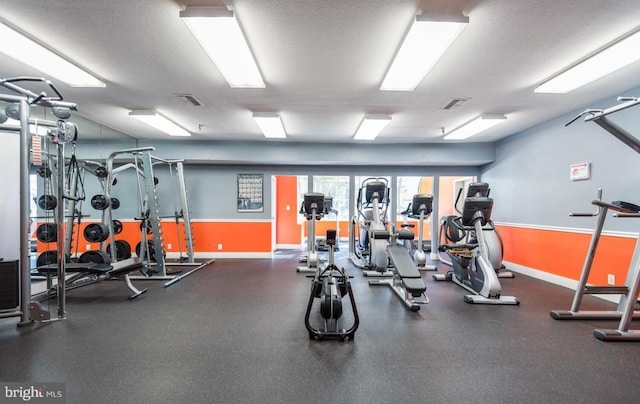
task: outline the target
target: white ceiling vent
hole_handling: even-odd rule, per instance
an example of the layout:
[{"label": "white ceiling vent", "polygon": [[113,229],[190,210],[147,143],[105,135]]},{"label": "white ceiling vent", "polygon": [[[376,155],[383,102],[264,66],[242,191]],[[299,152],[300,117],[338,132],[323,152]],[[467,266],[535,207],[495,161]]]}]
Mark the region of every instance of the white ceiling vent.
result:
[{"label": "white ceiling vent", "polygon": [[470,100],[470,98],[454,98],[442,108],[445,110],[454,109],[458,108]]},{"label": "white ceiling vent", "polygon": [[191,94],[174,94],[175,96],[181,103],[189,105],[198,106],[204,106],[203,102],[201,101]]}]

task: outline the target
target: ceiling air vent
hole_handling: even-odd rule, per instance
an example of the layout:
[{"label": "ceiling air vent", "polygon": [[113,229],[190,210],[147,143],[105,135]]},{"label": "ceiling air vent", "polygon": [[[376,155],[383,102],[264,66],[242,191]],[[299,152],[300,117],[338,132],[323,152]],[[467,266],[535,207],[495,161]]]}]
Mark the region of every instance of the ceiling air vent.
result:
[{"label": "ceiling air vent", "polygon": [[454,99],[453,99],[442,108],[446,110],[453,109],[454,109],[458,108],[468,101],[469,101],[469,98],[456,98]]},{"label": "ceiling air vent", "polygon": [[190,94],[174,94],[180,101],[181,103],[189,105],[198,106],[204,106],[203,102],[198,99],[194,96]]}]

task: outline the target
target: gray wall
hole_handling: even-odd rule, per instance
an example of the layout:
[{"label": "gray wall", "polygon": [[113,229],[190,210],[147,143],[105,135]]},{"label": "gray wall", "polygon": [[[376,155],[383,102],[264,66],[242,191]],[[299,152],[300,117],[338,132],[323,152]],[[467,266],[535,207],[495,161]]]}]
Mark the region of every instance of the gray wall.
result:
[{"label": "gray wall", "polygon": [[223,142],[213,141],[207,142],[187,139],[179,142],[157,141],[140,141],[139,146],[152,146],[156,148],[156,154],[160,156],[164,154],[180,155],[190,163],[265,165],[304,165],[325,166],[329,165],[392,166],[478,166],[495,160],[495,150],[493,144],[487,143],[464,144],[460,143],[434,144],[383,144],[379,145],[365,144],[334,144],[288,143],[279,141],[259,142]]},{"label": "gray wall", "polygon": [[[614,200],[626,200],[640,205],[640,176],[636,175],[636,168],[640,162],[638,154],[594,123],[580,119],[569,126],[563,126],[586,108],[607,108],[618,103],[615,98],[610,98],[532,128],[497,143],[496,148],[496,161],[482,167],[481,179],[489,183],[492,189],[491,194],[494,199],[494,220],[500,222],[581,228],[593,228],[594,219],[572,218],[567,215],[571,212],[591,212],[594,207],[590,202],[595,199],[597,188],[603,188],[603,200],[610,202]],[[640,136],[640,105],[614,114],[608,117],[632,134]],[[569,178],[569,165],[584,162],[591,163],[591,179],[572,182]],[[637,232],[640,224],[637,219],[608,219],[604,229]],[[619,95],[640,96],[640,87]]]},{"label": "gray wall", "polygon": [[[494,157],[494,146],[486,144],[462,145],[440,145],[416,152],[413,145],[387,145],[383,147],[335,145],[324,145],[297,143],[292,146],[281,142],[264,144],[255,142],[231,143],[189,141],[171,142],[163,141],[132,144],[128,142],[79,140],[77,148],[78,159],[102,160],[115,150],[146,146],[152,146],[156,148],[152,155],[165,159],[186,159],[184,171],[186,187],[188,191],[192,218],[233,220],[250,219],[270,219],[272,210],[271,201],[271,175],[441,175],[470,176],[479,175],[478,161],[491,161]],[[237,213],[237,174],[264,174],[264,213]],[[136,181],[133,170],[125,170],[118,175],[118,184],[114,186],[112,195],[120,200],[122,206],[112,215],[118,219],[127,219],[140,215]],[[165,165],[154,165],[154,175],[160,180],[157,187],[161,215],[171,215],[174,211],[169,172]],[[93,195],[102,192],[99,181],[88,174],[84,180],[87,200],[83,205],[83,213],[99,218],[100,212],[93,210],[88,202]],[[339,162],[352,154],[365,155],[370,159],[368,164],[344,165]],[[316,156],[320,148],[326,157],[334,159],[326,164],[318,164],[317,160],[310,161],[308,156]],[[430,160],[410,165],[404,157],[413,158],[428,156]],[[286,157],[287,164],[275,163]],[[258,160],[258,164],[247,162],[252,159]],[[449,165],[444,164],[445,158],[449,160]]]},{"label": "gray wall", "polygon": [[[184,169],[185,183],[189,197],[190,209],[192,219],[258,219],[269,218],[270,207],[270,177],[265,176],[265,211],[261,213],[244,213],[240,214],[236,213],[237,181],[236,173],[263,173],[265,169],[257,170],[247,170],[240,167],[229,168],[203,165],[187,165]],[[134,169],[128,169],[118,173],[116,177],[117,183],[112,188],[111,196],[119,199],[120,207],[113,211],[113,219],[130,219],[141,215],[141,201],[144,197],[144,184],[140,184],[142,195],[139,195],[139,188]],[[161,216],[171,216],[182,207],[179,192],[179,185],[173,168],[173,183],[168,167],[164,165],[154,165],[154,176],[158,178],[157,192]],[[94,195],[103,193],[102,183],[94,176],[87,174],[84,181],[86,199],[82,205],[82,213],[90,215],[90,219],[101,219],[101,212],[91,208],[90,201]]]},{"label": "gray wall", "polygon": [[[188,192],[192,219],[199,219],[270,219],[272,210],[271,201],[272,196],[271,175],[437,175],[479,175],[479,170],[475,167],[441,167],[416,169],[391,167],[331,167],[327,168],[296,166],[281,167],[238,165],[230,166],[187,164],[184,169],[185,181]],[[237,174],[264,174],[264,213],[237,213]],[[139,212],[126,206],[139,206],[134,193],[137,186],[133,177],[133,171],[128,171],[118,175],[118,183],[114,188],[113,195],[119,198],[123,206],[113,214],[115,218],[127,218]],[[164,167],[154,167],[154,174],[160,180],[157,186],[161,215],[173,214],[173,199],[168,170]],[[175,188],[177,193],[177,182]]]},{"label": "gray wall", "polygon": [[20,162],[20,134],[14,133],[0,132],[0,173],[3,173],[2,178],[2,197],[0,197],[0,224],[2,229],[0,232],[0,258],[9,259],[20,259],[20,176],[18,175]]}]

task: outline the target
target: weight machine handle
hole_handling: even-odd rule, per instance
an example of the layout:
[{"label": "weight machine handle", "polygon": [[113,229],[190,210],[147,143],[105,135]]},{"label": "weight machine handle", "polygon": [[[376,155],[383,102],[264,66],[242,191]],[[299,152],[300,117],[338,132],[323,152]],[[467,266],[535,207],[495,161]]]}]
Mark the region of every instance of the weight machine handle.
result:
[{"label": "weight machine handle", "polygon": [[596,205],[596,211],[592,213],[570,213],[569,216],[574,217],[594,217],[599,215],[601,211],[601,205],[597,202],[601,202],[602,196],[602,188],[597,189],[597,199],[592,201],[592,204]]},{"label": "weight machine handle", "polygon": [[[29,104],[35,104],[46,107],[52,107],[57,106],[69,108],[73,110],[77,110],[77,103],[63,102],[63,96],[52,82],[44,78],[36,77],[12,77],[14,78],[0,79],[0,85],[8,89],[28,98]],[[49,86],[57,96],[55,97],[47,97],[47,93],[43,92],[36,94],[13,83],[20,82],[22,81],[35,82],[42,82]]]}]

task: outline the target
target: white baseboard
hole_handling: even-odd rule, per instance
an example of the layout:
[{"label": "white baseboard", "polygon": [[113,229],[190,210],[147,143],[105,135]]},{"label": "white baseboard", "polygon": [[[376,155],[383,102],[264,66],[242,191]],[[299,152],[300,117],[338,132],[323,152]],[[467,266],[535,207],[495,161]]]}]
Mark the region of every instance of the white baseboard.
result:
[{"label": "white baseboard", "polygon": [[[519,273],[557,285],[562,286],[575,291],[578,285],[578,281],[567,278],[517,264],[506,261],[504,262],[506,269],[514,272]],[[603,300],[615,303],[618,303],[619,297],[615,295],[603,295],[596,294],[592,295]]]},{"label": "white baseboard", "polygon": [[259,259],[266,258],[270,259],[274,255],[270,252],[200,252],[198,253],[194,253],[194,258],[206,259],[215,258],[240,258]]},{"label": "white baseboard", "polygon": [[301,244],[277,244],[275,249],[294,250],[301,250],[302,248]]}]

